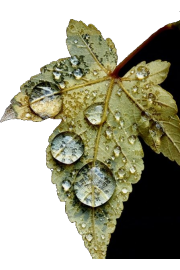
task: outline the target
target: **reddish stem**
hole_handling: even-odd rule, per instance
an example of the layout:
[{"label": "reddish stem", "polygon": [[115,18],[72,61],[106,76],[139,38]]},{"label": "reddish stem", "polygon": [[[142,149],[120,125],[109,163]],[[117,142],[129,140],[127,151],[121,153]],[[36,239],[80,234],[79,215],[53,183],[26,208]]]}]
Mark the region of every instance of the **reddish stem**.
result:
[{"label": "reddish stem", "polygon": [[168,24],[158,30],[154,33],[146,40],[132,52],[120,63],[110,75],[110,76],[114,78],[118,78],[119,77],[119,73],[121,69],[125,66],[126,63],[130,60],[143,48],[158,35],[166,30],[171,29],[176,27],[177,23],[171,23],[173,24]]}]

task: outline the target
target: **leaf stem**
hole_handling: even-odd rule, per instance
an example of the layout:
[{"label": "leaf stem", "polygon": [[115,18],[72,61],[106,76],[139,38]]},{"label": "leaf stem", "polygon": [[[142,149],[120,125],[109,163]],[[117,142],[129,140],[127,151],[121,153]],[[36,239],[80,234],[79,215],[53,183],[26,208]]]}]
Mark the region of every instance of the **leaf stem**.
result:
[{"label": "leaf stem", "polygon": [[176,21],[178,22],[170,23],[169,23],[161,27],[152,34],[137,47],[130,53],[119,63],[115,69],[110,75],[111,77],[115,78],[119,78],[119,72],[134,56],[140,51],[150,42],[157,36],[161,33],[167,30],[169,30],[177,28],[180,30],[180,21]]}]

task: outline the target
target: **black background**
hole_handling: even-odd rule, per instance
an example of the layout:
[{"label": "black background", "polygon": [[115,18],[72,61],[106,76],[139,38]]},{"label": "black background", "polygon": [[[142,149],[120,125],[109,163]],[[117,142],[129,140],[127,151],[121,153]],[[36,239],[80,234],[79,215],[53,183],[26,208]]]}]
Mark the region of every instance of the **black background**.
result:
[{"label": "black background", "polygon": [[[45,151],[49,135],[58,124],[58,121],[49,120],[42,123],[35,123],[19,121],[8,121],[0,125],[1,159],[0,193],[1,217],[0,222],[1,236],[0,243],[1,249],[0,258],[31,258],[88,259],[90,256],[75,228],[74,224],[70,224],[65,213],[64,204],[59,202],[56,193],[56,188],[51,183],[51,172],[46,168],[45,159]],[[1,82],[0,115],[2,115],[10,100],[19,90],[20,85],[38,72],[40,67],[59,58],[68,56],[65,43],[66,33],[66,26],[71,18],[94,24],[100,29],[104,37],[110,36],[115,43],[118,50],[118,56],[120,61],[154,31],[158,28],[169,22],[180,20],[180,14],[176,12],[80,12],[4,12],[1,17]],[[129,198],[128,202],[124,203],[124,210],[121,217],[117,223],[116,231],[112,235],[107,254],[107,259],[134,258],[179,258],[180,226],[180,167],[174,162],[170,161],[162,155],[157,155],[142,142],[145,155],[144,161],[145,165],[141,180],[133,187],[133,191]],[[148,62],[158,59],[170,61],[171,66],[168,78],[161,86],[172,93],[180,109],[180,32],[172,30],[162,33],[127,64],[125,68],[121,71],[121,75],[134,65],[144,60]]]}]

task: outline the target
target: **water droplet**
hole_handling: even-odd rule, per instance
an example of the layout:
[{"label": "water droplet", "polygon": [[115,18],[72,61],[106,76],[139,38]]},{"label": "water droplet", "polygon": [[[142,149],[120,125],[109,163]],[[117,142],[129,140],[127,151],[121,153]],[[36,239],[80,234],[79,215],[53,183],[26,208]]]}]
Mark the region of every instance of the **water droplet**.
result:
[{"label": "water droplet", "polygon": [[53,74],[55,80],[58,81],[59,81],[61,77],[61,73],[54,71]]},{"label": "water droplet", "polygon": [[134,86],[132,90],[134,92],[132,93],[137,93],[138,91],[138,87],[136,86]]},{"label": "water droplet", "polygon": [[114,160],[115,160],[115,156],[112,156],[111,159]]},{"label": "water droplet", "polygon": [[149,88],[149,84],[146,84],[145,87],[147,90]]},{"label": "water droplet", "polygon": [[108,127],[106,130],[106,135],[107,139],[111,139],[113,134],[113,131],[111,127]]},{"label": "water droplet", "polygon": [[148,95],[148,101],[152,103],[156,98],[154,94],[150,93]]},{"label": "water droplet", "polygon": [[130,173],[134,174],[136,171],[135,165],[134,167],[133,165],[129,167],[131,168],[129,169],[130,171]]},{"label": "water droplet", "polygon": [[124,142],[125,139],[123,135],[120,139],[121,142]]},{"label": "water droplet", "polygon": [[82,228],[85,228],[87,226],[85,225],[87,224],[83,223],[81,224]]},{"label": "water droplet", "polygon": [[136,71],[132,70],[130,72],[131,74],[135,74],[133,73]]},{"label": "water droplet", "polygon": [[24,115],[28,118],[31,118],[31,114],[30,113],[26,113],[26,115]]},{"label": "water droplet", "polygon": [[148,113],[146,112],[142,112],[141,115],[141,119],[144,123],[145,122],[151,119],[150,118],[150,117]]},{"label": "water droplet", "polygon": [[114,192],[116,183],[111,171],[106,165],[99,161],[95,161],[97,162],[91,162],[82,167],[78,173],[75,180],[74,187],[75,193],[77,197],[80,201],[86,205],[93,207],[97,207],[105,203],[110,199]]},{"label": "water droplet", "polygon": [[114,116],[115,116],[116,121],[119,122],[120,120],[121,113],[118,111],[116,111]]},{"label": "water droplet", "polygon": [[128,192],[129,191],[125,188],[123,188],[122,191],[123,194],[127,194]]},{"label": "water droplet", "polygon": [[115,157],[119,157],[119,156],[121,152],[121,150],[119,146],[116,146],[114,149],[114,151]]},{"label": "water droplet", "polygon": [[123,163],[126,163],[127,161],[126,157],[123,157],[122,159]]},{"label": "water droplet", "polygon": [[80,136],[72,132],[63,132],[59,134],[52,140],[51,147],[51,151],[52,155],[54,158],[62,163],[67,164],[71,164],[75,162],[83,155],[84,149],[84,145]]},{"label": "water droplet", "polygon": [[94,125],[99,125],[101,123],[102,119],[103,112],[104,106],[104,105],[96,103],[92,105],[87,108],[84,113],[86,118],[87,118],[90,123]]},{"label": "water droplet", "polygon": [[93,72],[94,76],[97,76],[98,73],[95,69]]},{"label": "water droplet", "polygon": [[103,236],[102,234],[101,237],[104,241],[105,237],[104,234]]},{"label": "water droplet", "polygon": [[31,109],[42,118],[44,119],[56,116],[60,111],[62,107],[62,101],[60,95],[60,91],[58,87],[54,84],[48,82],[44,82],[35,86],[32,91],[30,95],[30,99],[29,100]]},{"label": "water droplet", "polygon": [[78,80],[82,78],[83,74],[81,70],[82,69],[77,69],[73,72],[75,79],[77,79]]},{"label": "water droplet", "polygon": [[149,132],[151,136],[151,137],[155,137],[156,135],[156,131],[150,129]]},{"label": "water droplet", "polygon": [[74,42],[76,45],[78,42],[78,40],[75,39]]},{"label": "water droplet", "polygon": [[118,172],[118,175],[120,179],[124,179],[123,178],[125,175],[125,170],[124,169],[120,169]]},{"label": "water droplet", "polygon": [[135,122],[132,126],[132,129],[135,133],[137,130],[138,126]]},{"label": "water droplet", "polygon": [[120,121],[120,125],[123,129],[124,126],[124,122],[125,123],[123,119],[121,119]]},{"label": "water droplet", "polygon": [[92,94],[95,98],[97,96],[97,92],[95,91],[93,91]]},{"label": "water droplet", "polygon": [[105,148],[107,150],[109,150],[109,146],[107,144]]},{"label": "water droplet", "polygon": [[84,34],[83,37],[86,41],[87,40],[90,38],[90,35],[88,34]]},{"label": "water droplet", "polygon": [[132,144],[134,144],[136,140],[136,136],[132,135],[130,136],[129,136],[128,140],[130,144],[134,145]]},{"label": "water droplet", "polygon": [[122,95],[122,89],[120,87],[117,91],[117,95],[120,96]]},{"label": "water droplet", "polygon": [[87,241],[91,242],[93,238],[94,237],[90,234],[86,235],[86,237]]},{"label": "water droplet", "polygon": [[71,183],[67,180],[66,180],[62,182],[62,186],[64,190],[64,191],[68,191],[70,189],[71,185]]},{"label": "water droplet", "polygon": [[65,88],[65,84],[63,80],[62,82],[59,83],[60,88],[63,89]]},{"label": "water droplet", "polygon": [[162,128],[160,124],[159,123],[155,123],[157,124],[155,125],[158,130],[161,130]]},{"label": "water droplet", "polygon": [[140,66],[137,68],[136,77],[140,80],[142,80],[148,77],[150,73],[148,69],[144,66]]},{"label": "water droplet", "polygon": [[72,56],[70,59],[70,64],[71,62],[72,67],[77,67],[80,63],[80,62],[76,56]]}]

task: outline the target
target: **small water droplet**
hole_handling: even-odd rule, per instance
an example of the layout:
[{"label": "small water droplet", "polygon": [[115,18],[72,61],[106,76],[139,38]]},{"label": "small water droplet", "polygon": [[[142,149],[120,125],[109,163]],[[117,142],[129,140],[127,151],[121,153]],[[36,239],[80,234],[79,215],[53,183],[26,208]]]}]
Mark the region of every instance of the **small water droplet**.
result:
[{"label": "small water droplet", "polygon": [[74,70],[73,74],[74,74],[75,79],[77,79],[78,80],[82,78],[83,74],[81,70],[82,69],[77,68],[79,69]]},{"label": "small water droplet", "polygon": [[111,159],[114,160],[115,160],[115,156],[112,156]]},{"label": "small water droplet", "polygon": [[87,241],[91,242],[93,238],[94,237],[90,234],[86,235],[86,237]]},{"label": "small water droplet", "polygon": [[118,172],[118,175],[120,179],[124,179],[123,178],[125,175],[125,170],[124,169],[120,169]]},{"label": "small water droplet", "polygon": [[136,136],[132,135],[130,136],[129,136],[128,140],[130,144],[134,145],[132,144],[134,144],[136,140]]},{"label": "small water droplet", "polygon": [[162,129],[161,125],[159,123],[155,123],[157,124],[155,125],[158,130]]},{"label": "small water droplet", "polygon": [[107,144],[105,148],[107,150],[109,150],[109,146]]},{"label": "small water droplet", "polygon": [[65,84],[63,80],[62,82],[59,83],[60,88],[63,89],[65,88]]},{"label": "small water droplet", "polygon": [[150,103],[154,103],[153,102],[156,98],[154,94],[150,93],[148,95],[148,100]]},{"label": "small water droplet", "polygon": [[24,115],[28,118],[31,118],[31,114],[30,113],[26,113],[26,115]]},{"label": "small water droplet", "polygon": [[62,186],[65,192],[66,192],[70,189],[71,185],[71,183],[67,180],[66,180],[62,182]]},{"label": "small water droplet", "polygon": [[121,142],[124,142],[125,139],[123,135],[120,139]]},{"label": "small water droplet", "polygon": [[145,87],[147,90],[149,88],[149,84],[146,84]]},{"label": "small water droplet", "polygon": [[149,132],[151,136],[151,137],[155,137],[156,135],[156,131],[150,129]]},{"label": "small water droplet", "polygon": [[53,74],[54,78],[56,81],[60,80],[61,76],[61,73],[60,73],[56,71],[54,71]]},{"label": "small water droplet", "polygon": [[120,120],[121,113],[118,111],[116,111],[114,116],[115,116],[116,121],[119,122]]},{"label": "small water droplet", "polygon": [[104,106],[103,104],[98,104],[96,103],[92,105],[87,108],[84,113],[86,118],[87,118],[90,123],[94,125],[99,125],[101,123],[102,119],[103,112]]},{"label": "small water droplet", "polygon": [[122,95],[122,89],[120,87],[117,91],[117,95],[120,96]]},{"label": "small water droplet", "polygon": [[122,159],[123,163],[126,163],[127,161],[126,157],[123,157]]},{"label": "small water droplet", "polygon": [[75,39],[74,42],[76,45],[78,42],[78,40]]},{"label": "small water droplet", "polygon": [[113,134],[112,128],[110,127],[109,126],[106,130],[106,135],[107,139],[111,139]]},{"label": "small water droplet", "polygon": [[136,71],[132,70],[130,72],[131,74],[135,74],[133,73]]},{"label": "small water droplet", "polygon": [[121,152],[121,150],[119,146],[116,146],[114,149],[114,151],[115,157],[119,157],[119,156]]},{"label": "small water droplet", "polygon": [[80,63],[77,57],[76,56],[72,56],[70,59],[70,64],[71,62],[72,67],[77,67]]},{"label": "small water droplet", "polygon": [[134,167],[133,165],[129,167],[131,168],[129,169],[132,174],[134,174],[136,171],[135,165]]},{"label": "small water droplet", "polygon": [[123,129],[124,126],[124,122],[125,123],[123,119],[121,119],[120,121],[120,125]]},{"label": "small water droplet", "polygon": [[101,237],[104,241],[105,237],[102,233]]},{"label": "small water droplet", "polygon": [[132,93],[137,93],[138,91],[138,87],[136,86],[134,86],[132,90],[134,92]]},{"label": "small water droplet", "polygon": [[142,80],[148,77],[150,73],[148,69],[149,68],[147,68],[144,66],[140,66],[137,68],[136,75],[137,79]]},{"label": "small water droplet", "polygon": [[94,76],[97,76],[98,73],[95,69],[93,72]]},{"label": "small water droplet", "polygon": [[122,191],[123,194],[127,194],[128,192],[129,191],[125,188],[123,188]]},{"label": "small water droplet", "polygon": [[83,222],[81,226],[83,227],[81,228],[83,228],[87,227],[86,226],[85,222],[84,224]]},{"label": "small water droplet", "polygon": [[97,92],[95,91],[93,91],[92,94],[95,98],[97,94]]},{"label": "small water droplet", "polygon": [[132,126],[132,129],[135,133],[137,130],[138,126],[135,122]]}]

